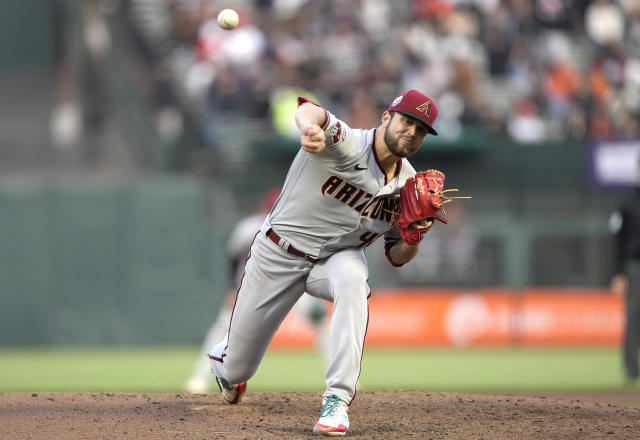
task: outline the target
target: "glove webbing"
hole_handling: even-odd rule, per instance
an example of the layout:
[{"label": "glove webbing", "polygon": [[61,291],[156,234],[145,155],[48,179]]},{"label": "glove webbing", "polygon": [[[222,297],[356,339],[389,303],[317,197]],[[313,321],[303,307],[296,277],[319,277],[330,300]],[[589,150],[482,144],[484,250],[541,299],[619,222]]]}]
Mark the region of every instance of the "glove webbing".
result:
[{"label": "glove webbing", "polygon": [[[437,192],[430,190],[429,191],[433,194],[440,197],[441,201],[440,206],[444,215],[446,216],[446,211],[442,205],[449,203],[457,199],[471,199],[471,196],[448,196],[443,193],[450,192],[455,192],[459,191],[457,188],[455,189],[448,189]],[[400,215],[400,211],[395,209],[393,210],[384,209],[384,211],[391,213],[392,218],[391,221],[391,226],[395,225]],[[432,179],[435,181],[435,178]]]}]

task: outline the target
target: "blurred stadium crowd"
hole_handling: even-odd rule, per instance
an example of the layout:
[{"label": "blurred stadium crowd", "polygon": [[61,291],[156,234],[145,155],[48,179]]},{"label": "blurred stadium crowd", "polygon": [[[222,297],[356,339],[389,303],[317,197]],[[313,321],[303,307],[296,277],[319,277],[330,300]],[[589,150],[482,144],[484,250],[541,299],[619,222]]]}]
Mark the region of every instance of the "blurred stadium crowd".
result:
[{"label": "blurred stadium crowd", "polygon": [[[162,61],[181,100],[199,119],[206,144],[215,147],[227,122],[243,120],[246,127],[261,127],[270,116],[282,135],[287,133],[287,126],[279,124],[277,112],[278,100],[290,93],[308,91],[354,127],[377,126],[379,115],[399,91],[415,87],[432,96],[440,107],[439,132],[445,137],[456,138],[466,126],[480,126],[493,133],[506,133],[518,142],[529,143],[568,139],[630,139],[640,137],[640,2],[636,0],[382,0],[346,1],[264,0],[229,2],[198,0],[130,0],[127,4],[128,18],[151,52]],[[230,33],[218,28],[215,15],[224,7],[235,7],[241,14],[241,27]]]},{"label": "blurred stadium crowd", "polygon": [[[97,172],[137,175],[149,171],[174,171],[201,178],[207,190],[207,210],[220,230],[251,210],[267,187],[279,187],[297,145],[293,116],[298,95],[310,96],[354,127],[376,127],[381,113],[401,91],[414,87],[432,96],[441,110],[436,124],[440,135],[412,162],[418,168],[445,168],[449,180],[473,196],[452,218],[461,218],[459,225],[450,224],[446,232],[433,231],[424,255],[438,254],[440,258],[418,258],[414,268],[390,273],[377,269],[379,279],[411,284],[429,283],[481,285],[603,285],[610,277],[608,218],[619,193],[599,188],[588,167],[597,141],[640,140],[640,0],[238,0],[95,0],[91,1],[55,0],[57,38],[56,87],[51,125],[56,165],[79,151],[87,157],[76,160],[78,171],[87,163]],[[216,14],[228,6],[239,11],[241,26],[230,32],[218,28]],[[519,143],[537,148],[513,148]]]}]

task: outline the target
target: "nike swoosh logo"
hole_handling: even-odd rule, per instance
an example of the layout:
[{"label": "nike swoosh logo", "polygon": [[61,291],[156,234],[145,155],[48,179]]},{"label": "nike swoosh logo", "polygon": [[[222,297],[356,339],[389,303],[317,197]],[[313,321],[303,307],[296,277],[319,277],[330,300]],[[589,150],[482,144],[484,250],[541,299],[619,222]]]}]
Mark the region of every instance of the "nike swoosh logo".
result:
[{"label": "nike swoosh logo", "polygon": [[358,171],[361,170],[366,170],[367,168],[365,167],[363,168],[358,165],[360,164],[357,164],[354,166],[354,170]]}]

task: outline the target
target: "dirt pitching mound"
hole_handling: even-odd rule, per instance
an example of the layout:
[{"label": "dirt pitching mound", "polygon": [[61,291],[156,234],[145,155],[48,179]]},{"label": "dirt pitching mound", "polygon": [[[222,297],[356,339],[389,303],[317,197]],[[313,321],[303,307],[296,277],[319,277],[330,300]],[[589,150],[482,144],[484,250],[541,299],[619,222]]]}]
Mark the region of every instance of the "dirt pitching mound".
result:
[{"label": "dirt pitching mound", "polygon": [[[153,394],[116,394],[110,393],[90,394],[66,393],[0,394],[0,438],[6,439],[208,439],[285,439],[309,438],[320,409],[319,393],[301,392],[249,392],[241,404],[232,406],[224,404],[219,395]],[[640,410],[623,403],[602,403],[592,397],[585,399],[575,396],[535,396],[470,394],[408,391],[360,391],[350,410],[351,428],[347,436],[356,439],[564,439],[640,439]]]}]

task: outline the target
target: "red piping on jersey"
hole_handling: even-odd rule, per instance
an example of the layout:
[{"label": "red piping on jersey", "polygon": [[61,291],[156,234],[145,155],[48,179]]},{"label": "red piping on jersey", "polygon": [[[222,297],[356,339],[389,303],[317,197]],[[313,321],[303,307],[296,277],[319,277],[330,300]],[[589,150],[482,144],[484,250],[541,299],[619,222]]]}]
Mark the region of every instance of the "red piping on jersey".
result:
[{"label": "red piping on jersey", "polygon": [[323,130],[327,128],[326,127],[329,121],[329,117],[328,113],[323,107],[312,100],[308,98],[304,97],[298,97],[298,106],[299,108],[302,104],[307,102],[317,106],[321,108],[324,112],[324,119],[322,123],[320,125]]},{"label": "red piping on jersey", "polygon": [[[378,156],[375,143],[377,129],[374,130],[372,145],[372,149],[375,161],[379,169],[383,174],[385,179],[384,183],[385,185],[388,183],[387,178],[387,174],[380,162]],[[396,171],[394,175],[394,178],[399,175],[402,165],[402,159],[398,159],[396,163]]]},{"label": "red piping on jersey", "polygon": [[404,265],[404,263],[400,264],[394,262],[391,257],[390,252],[391,249],[399,240],[392,242],[385,242],[384,248],[385,250],[385,255],[392,266],[396,267],[400,267]]},{"label": "red piping on jersey", "polygon": [[[245,261],[245,266],[244,264],[245,269],[238,288],[236,294],[232,311],[230,320],[229,321],[229,335],[230,337],[231,324],[235,310],[240,289],[241,289],[243,280],[246,273],[246,265],[251,256],[251,249]],[[209,358],[219,362],[223,363],[223,358],[226,357],[226,351],[228,347],[229,341],[228,339],[227,344],[223,350],[223,353],[220,359],[215,357],[209,356]],[[254,236],[251,245],[250,250],[256,238],[260,232],[259,229]]]},{"label": "red piping on jersey", "polygon": [[223,359],[226,355],[226,353],[222,355],[223,356],[219,358],[208,354],[209,355],[207,355],[209,359],[222,363],[223,363]]}]

